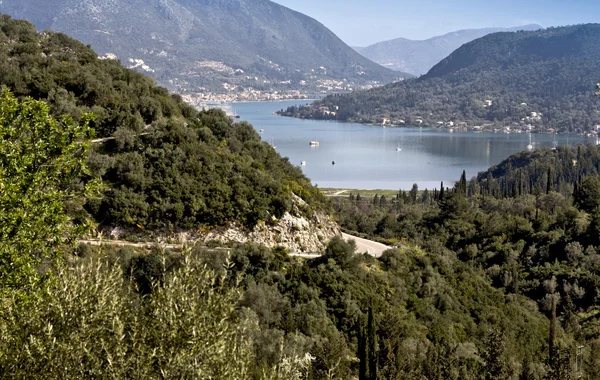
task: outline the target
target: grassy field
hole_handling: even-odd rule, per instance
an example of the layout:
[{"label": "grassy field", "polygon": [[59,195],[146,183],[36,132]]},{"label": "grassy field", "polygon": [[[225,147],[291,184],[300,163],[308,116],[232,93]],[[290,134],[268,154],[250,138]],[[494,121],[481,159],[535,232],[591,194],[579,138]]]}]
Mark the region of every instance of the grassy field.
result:
[{"label": "grassy field", "polygon": [[360,194],[364,198],[372,198],[377,194],[380,198],[383,194],[388,199],[395,198],[399,190],[381,189],[367,189],[369,190],[361,189],[350,189],[328,188],[320,188],[321,192],[327,196],[336,196],[347,197],[351,194],[355,195]]}]

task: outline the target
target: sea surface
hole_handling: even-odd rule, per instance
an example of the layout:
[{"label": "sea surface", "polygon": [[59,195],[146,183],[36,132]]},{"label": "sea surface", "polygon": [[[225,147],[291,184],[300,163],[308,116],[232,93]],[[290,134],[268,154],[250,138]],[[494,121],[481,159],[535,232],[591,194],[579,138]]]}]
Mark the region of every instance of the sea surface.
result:
[{"label": "sea surface", "polygon": [[[303,105],[308,101],[284,101],[280,102],[261,102],[233,103],[233,110],[244,120],[250,122],[257,131],[264,130],[261,134],[263,140],[272,144],[281,155],[289,158],[290,162],[301,167],[304,173],[320,188],[385,189],[410,189],[415,182],[422,189],[439,188],[441,180],[447,186],[452,186],[460,177],[462,170],[466,170],[467,179],[500,162],[513,154],[528,149],[530,135],[525,133],[455,132],[433,128],[404,127],[400,128],[385,128],[360,124],[313,120],[303,120],[273,115],[274,112],[292,105]],[[583,136],[565,135],[531,134],[533,149],[552,147],[555,138],[558,145],[575,145],[581,143],[594,143],[593,139]],[[319,141],[319,147],[310,146],[310,141]]]}]

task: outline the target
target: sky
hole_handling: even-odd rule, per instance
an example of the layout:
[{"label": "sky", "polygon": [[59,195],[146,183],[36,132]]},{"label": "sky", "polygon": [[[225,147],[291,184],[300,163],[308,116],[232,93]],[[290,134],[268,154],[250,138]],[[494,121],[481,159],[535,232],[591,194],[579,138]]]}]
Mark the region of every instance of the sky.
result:
[{"label": "sky", "polygon": [[400,37],[412,39],[424,39],[462,29],[493,27],[510,27],[536,23],[545,27],[589,23],[600,23],[600,0],[410,0],[272,0],[275,2],[315,18],[329,28],[350,46],[365,46],[382,41]]}]

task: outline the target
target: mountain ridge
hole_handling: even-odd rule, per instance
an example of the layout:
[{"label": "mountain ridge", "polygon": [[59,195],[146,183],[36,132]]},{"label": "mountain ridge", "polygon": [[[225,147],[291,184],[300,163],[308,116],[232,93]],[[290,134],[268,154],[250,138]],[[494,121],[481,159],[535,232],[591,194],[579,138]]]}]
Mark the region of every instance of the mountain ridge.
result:
[{"label": "mountain ridge", "polygon": [[292,107],[281,114],[289,116],[372,123],[388,122],[392,124],[496,129],[513,128],[523,130],[586,132],[590,133],[600,122],[600,103],[594,96],[594,89],[598,80],[595,74],[600,68],[600,24],[587,24],[565,27],[550,28],[533,32],[495,33],[467,43],[432,68],[426,75],[374,89],[336,96],[330,96],[301,109]]},{"label": "mountain ridge", "polygon": [[504,28],[500,27],[495,27],[476,29],[464,29],[421,40],[413,40],[402,37],[380,42],[364,47],[352,47],[366,57],[391,69],[408,72],[415,75],[422,75],[428,72],[432,67],[458,48],[464,44],[489,34],[500,32],[514,32],[522,30],[531,31],[544,28],[537,24],[529,24],[521,26]]},{"label": "mountain ridge", "polygon": [[183,91],[203,87],[213,90],[223,90],[224,84],[243,87],[267,88],[277,84],[281,87],[298,88],[302,81],[311,83],[321,79],[342,80],[348,78],[363,82],[371,81],[388,83],[402,76],[366,59],[344,43],[332,32],[316,20],[267,0],[159,0],[118,2],[113,0],[51,0],[40,4],[35,0],[5,0],[0,5],[0,12],[30,21],[40,29],[48,29],[65,33],[92,46],[100,55],[111,54],[123,61],[154,76],[162,86]]}]

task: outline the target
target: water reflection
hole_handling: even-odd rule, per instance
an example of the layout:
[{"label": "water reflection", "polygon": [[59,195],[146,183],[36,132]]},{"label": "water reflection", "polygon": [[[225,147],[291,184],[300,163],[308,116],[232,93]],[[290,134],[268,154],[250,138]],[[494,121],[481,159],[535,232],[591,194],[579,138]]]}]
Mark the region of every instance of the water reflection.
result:
[{"label": "water reflection", "polygon": [[[420,188],[438,188],[441,180],[448,184],[458,179],[464,168],[469,176],[476,175],[480,171],[498,163],[512,154],[526,150],[529,143],[529,134],[450,132],[429,128],[386,128],[367,126],[361,124],[292,119],[271,115],[276,111],[294,104],[304,104],[297,101],[267,103],[236,103],[234,108],[241,118],[250,122],[257,130],[265,129],[261,136],[265,142],[273,141],[281,155],[288,157],[293,164],[299,166],[305,161],[301,168],[310,179],[321,187],[332,187],[378,189],[410,189],[413,183],[418,183]],[[554,135],[532,135],[534,149],[553,147]],[[559,145],[593,142],[582,136],[559,136],[555,137]],[[310,146],[310,141],[319,141],[319,146]]]}]

